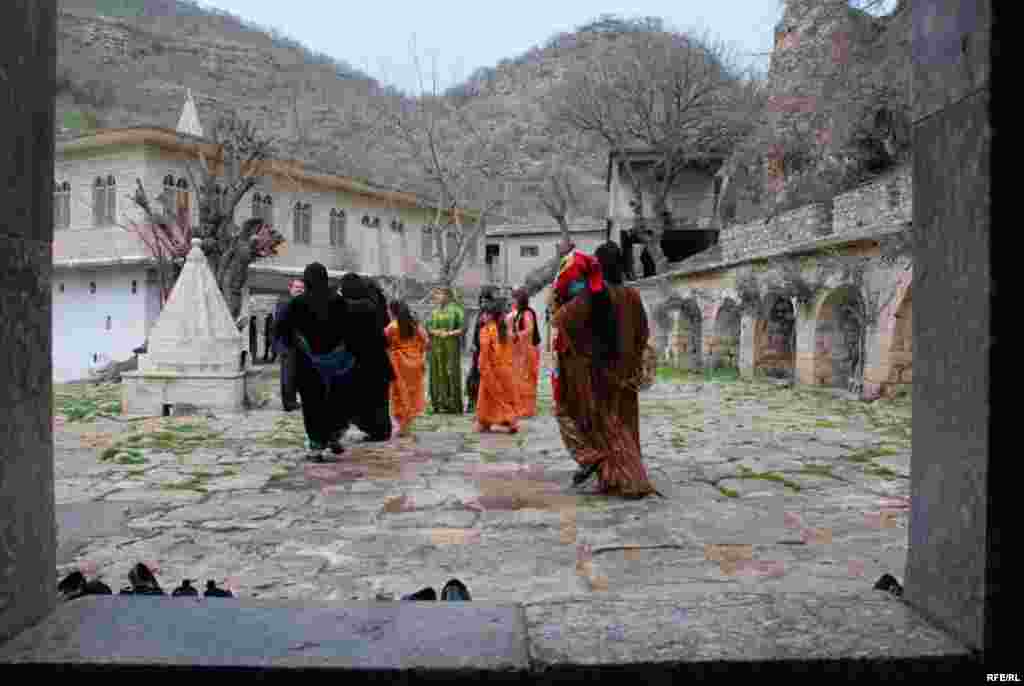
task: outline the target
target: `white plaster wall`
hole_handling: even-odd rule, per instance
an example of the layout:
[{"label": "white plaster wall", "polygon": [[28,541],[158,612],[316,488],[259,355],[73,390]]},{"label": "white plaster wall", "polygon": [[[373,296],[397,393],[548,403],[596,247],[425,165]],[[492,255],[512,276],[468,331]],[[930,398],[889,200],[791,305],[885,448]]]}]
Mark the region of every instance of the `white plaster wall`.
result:
[{"label": "white plaster wall", "polygon": [[[501,252],[496,276],[501,284],[516,287],[522,284],[530,272],[550,260],[556,253],[560,235],[556,232],[543,234],[514,236],[487,239],[489,244],[500,244]],[[605,241],[604,229],[590,233],[572,234],[578,250],[591,254]],[[522,246],[538,246],[538,253],[537,257],[521,257]]]},{"label": "white plaster wall", "polygon": [[59,157],[55,162],[54,180],[59,183],[69,182],[71,186],[70,211],[70,230],[83,230],[95,228],[93,220],[93,182],[98,175],[104,178],[113,173],[117,182],[116,218],[119,223],[126,224],[130,221],[142,221],[142,214],[129,199],[136,189],[136,179],[141,178],[147,183],[147,166],[143,146],[127,146],[95,152],[76,153],[69,157]]},{"label": "white plaster wall", "polygon": [[[147,332],[147,299],[149,291],[145,268],[122,267],[97,270],[56,270],[53,279],[53,358],[54,380],[60,382],[88,377],[89,370],[104,366],[114,360],[130,359],[133,350],[144,342]],[[92,280],[97,287],[96,294],[90,294],[89,285]],[[111,316],[111,330],[106,331],[105,318]],[[138,291],[132,295],[130,283],[135,280]]]}]

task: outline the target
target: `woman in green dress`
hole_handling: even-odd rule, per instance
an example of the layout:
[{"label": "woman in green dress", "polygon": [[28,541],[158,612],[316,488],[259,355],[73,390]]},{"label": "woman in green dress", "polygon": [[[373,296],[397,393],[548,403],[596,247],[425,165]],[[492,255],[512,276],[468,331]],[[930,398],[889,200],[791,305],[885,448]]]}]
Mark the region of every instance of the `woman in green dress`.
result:
[{"label": "woman in green dress", "polygon": [[462,372],[461,356],[462,348],[461,341],[464,325],[464,313],[460,304],[455,301],[451,288],[441,288],[435,291],[434,300],[437,306],[427,323],[427,329],[430,336],[430,377],[429,392],[433,413],[462,414],[461,376]]}]

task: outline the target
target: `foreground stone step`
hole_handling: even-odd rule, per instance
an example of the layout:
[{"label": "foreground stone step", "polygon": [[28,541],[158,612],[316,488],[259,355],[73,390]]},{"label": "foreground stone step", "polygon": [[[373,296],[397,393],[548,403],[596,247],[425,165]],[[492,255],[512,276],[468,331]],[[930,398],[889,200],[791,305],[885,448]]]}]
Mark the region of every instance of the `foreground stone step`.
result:
[{"label": "foreground stone step", "polygon": [[228,599],[113,596],[88,596],[62,605],[44,621],[0,648],[4,676],[47,672],[92,671],[102,666],[106,674],[181,668],[219,678],[228,672],[331,672],[342,675],[517,682],[622,679],[624,669],[645,681],[724,672],[764,675],[766,671],[871,675],[938,673],[981,669],[964,647],[920,618],[904,603],[880,591],[850,595],[722,593],[553,598],[524,607],[467,602],[383,602],[340,605]]}]

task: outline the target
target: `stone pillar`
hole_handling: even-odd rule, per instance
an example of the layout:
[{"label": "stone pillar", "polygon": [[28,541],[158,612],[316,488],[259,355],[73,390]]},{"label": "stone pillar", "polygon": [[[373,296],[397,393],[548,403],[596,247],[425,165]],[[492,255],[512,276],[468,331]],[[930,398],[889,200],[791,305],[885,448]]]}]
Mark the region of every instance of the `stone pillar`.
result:
[{"label": "stone pillar", "polygon": [[55,0],[9,0],[5,5],[0,45],[0,107],[5,122],[0,137],[0,163],[6,171],[0,189],[0,294],[0,336],[5,343],[0,348],[0,454],[0,642],[45,618],[55,607],[56,583],[56,539],[52,420],[52,305],[53,175],[55,146],[54,99],[57,17]]},{"label": "stone pillar", "polygon": [[[1016,460],[990,457],[994,442],[990,383],[1009,377],[1012,366],[997,367],[991,327],[994,315],[992,256],[996,254],[991,228],[992,158],[1001,146],[994,145],[989,83],[993,4],[990,0],[918,0],[912,7],[913,220],[915,268],[913,335],[918,373],[913,384],[913,460],[911,464],[911,511],[904,599],[937,624],[944,627],[969,646],[997,656],[994,627],[999,611],[1011,612],[994,600],[1003,575],[1014,571],[999,566],[1000,541],[992,506],[998,500],[990,490],[1000,483],[1019,484],[1006,473]],[[1000,619],[1000,641],[1009,641],[1008,627]],[[1017,304],[1005,302],[1003,311]]]},{"label": "stone pillar", "polygon": [[820,308],[815,305],[795,307],[796,346],[795,359],[794,381],[799,384],[808,385],[814,385],[817,381],[815,377],[818,342],[817,322],[814,315]]},{"label": "stone pillar", "polygon": [[752,378],[754,373],[755,331],[755,316],[744,312],[741,319],[741,325],[739,347],[739,370],[741,375],[745,378]]}]

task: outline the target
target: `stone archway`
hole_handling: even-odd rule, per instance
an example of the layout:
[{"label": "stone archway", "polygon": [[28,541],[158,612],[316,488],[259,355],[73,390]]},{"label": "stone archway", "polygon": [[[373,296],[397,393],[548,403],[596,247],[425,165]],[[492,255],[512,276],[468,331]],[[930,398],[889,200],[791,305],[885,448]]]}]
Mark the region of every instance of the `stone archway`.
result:
[{"label": "stone archway", "polygon": [[675,310],[674,325],[669,338],[669,349],[674,366],[683,369],[698,370],[702,368],[701,342],[702,330],[702,315],[696,302],[692,299],[687,299]]},{"label": "stone archway", "polygon": [[702,317],[699,307],[693,298],[685,299],[675,297],[663,304],[655,314],[656,333],[655,343],[659,358],[669,365],[682,369],[696,370],[702,368],[701,355]]},{"label": "stone archway", "polygon": [[887,375],[884,383],[883,392],[887,394],[892,394],[904,389],[909,390],[912,380],[912,340],[913,336],[912,323],[912,310],[911,289],[908,287],[893,316],[893,321],[890,335],[887,342],[886,353],[888,358]]},{"label": "stone archway", "polygon": [[834,290],[826,296],[819,309],[815,324],[815,338],[813,384],[849,389],[852,381],[859,382],[861,378],[854,378],[859,369],[862,376],[863,365],[859,365],[862,352],[861,339],[863,333],[858,323],[850,313],[851,309],[857,307],[860,296],[852,286],[843,286]]},{"label": "stone archway", "polygon": [[773,378],[793,378],[796,362],[796,314],[789,298],[776,295],[767,295],[761,317],[755,322],[753,366],[755,370]]},{"label": "stone archway", "polygon": [[734,369],[739,367],[739,351],[741,328],[741,311],[737,303],[731,299],[726,299],[719,308],[714,324],[713,334],[708,340],[708,351],[713,369],[729,368]]}]

